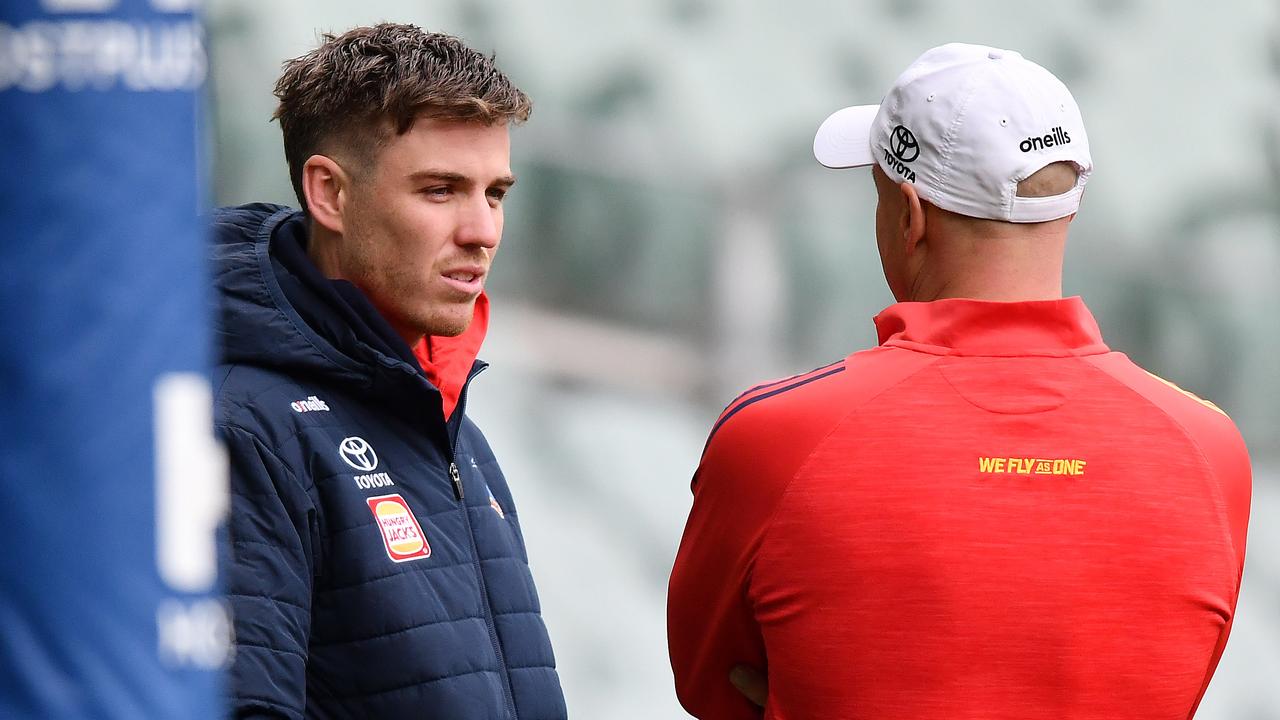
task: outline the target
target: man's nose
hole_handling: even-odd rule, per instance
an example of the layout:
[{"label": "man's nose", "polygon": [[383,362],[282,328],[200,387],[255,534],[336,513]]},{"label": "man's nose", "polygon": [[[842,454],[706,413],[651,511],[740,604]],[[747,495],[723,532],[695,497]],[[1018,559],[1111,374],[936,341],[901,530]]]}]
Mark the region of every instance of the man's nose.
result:
[{"label": "man's nose", "polygon": [[482,194],[475,198],[469,198],[461,211],[456,240],[459,245],[477,245],[487,248],[496,247],[500,241],[501,231],[501,206],[491,207],[489,198]]}]

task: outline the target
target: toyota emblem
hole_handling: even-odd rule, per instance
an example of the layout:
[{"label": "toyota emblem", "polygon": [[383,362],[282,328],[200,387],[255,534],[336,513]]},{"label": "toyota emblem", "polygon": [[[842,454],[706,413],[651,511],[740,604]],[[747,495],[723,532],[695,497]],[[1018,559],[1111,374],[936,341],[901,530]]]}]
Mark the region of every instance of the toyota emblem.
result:
[{"label": "toyota emblem", "polygon": [[897,125],[891,133],[890,150],[895,157],[905,163],[913,162],[920,154],[919,144],[913,133],[903,125]]},{"label": "toyota emblem", "polygon": [[378,466],[378,459],[376,453],[367,441],[359,437],[347,437],[340,443],[339,450],[340,455],[347,464],[358,471],[367,472],[373,471]]}]

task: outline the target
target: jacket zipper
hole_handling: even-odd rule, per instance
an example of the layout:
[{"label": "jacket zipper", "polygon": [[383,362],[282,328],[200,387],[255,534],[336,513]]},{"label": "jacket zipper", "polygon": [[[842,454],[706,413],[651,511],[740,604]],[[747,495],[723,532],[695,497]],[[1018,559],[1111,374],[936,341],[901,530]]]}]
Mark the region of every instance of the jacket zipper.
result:
[{"label": "jacket zipper", "polygon": [[461,501],[465,500],[465,494],[459,471],[455,462],[451,461],[448,470],[452,483],[456,500]]},{"label": "jacket zipper", "polygon": [[509,671],[498,636],[481,564],[478,547],[471,524],[459,469],[456,463],[458,439],[461,431],[461,419],[465,406],[466,395],[470,382],[486,366],[481,366],[470,374],[461,392],[455,412],[459,418],[459,432],[451,439],[448,471],[456,499],[460,503],[464,522],[471,547],[475,571],[480,590],[486,625],[494,651],[500,666],[505,700],[509,717],[519,720],[515,707]]}]

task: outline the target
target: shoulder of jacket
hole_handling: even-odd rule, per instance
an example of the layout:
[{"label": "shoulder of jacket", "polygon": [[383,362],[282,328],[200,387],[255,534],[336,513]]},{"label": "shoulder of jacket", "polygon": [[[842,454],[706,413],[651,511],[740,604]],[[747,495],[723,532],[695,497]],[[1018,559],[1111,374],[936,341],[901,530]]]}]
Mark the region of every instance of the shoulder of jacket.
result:
[{"label": "shoulder of jacket", "polygon": [[283,420],[274,421],[270,418],[275,414],[287,417],[284,413],[292,410],[292,404],[308,400],[302,385],[296,379],[273,370],[242,364],[225,364],[217,367],[214,374],[214,402],[215,418],[218,423],[238,426],[251,433],[284,424]]},{"label": "shoulder of jacket", "polygon": [[1114,352],[1088,358],[1089,362],[1115,381],[1127,387],[1143,399],[1160,410],[1198,439],[1206,434],[1238,437],[1238,430],[1229,415],[1217,405],[1139,366],[1122,353]]},{"label": "shoulder of jacket", "polygon": [[1166,417],[1182,434],[1189,446],[1201,459],[1214,481],[1211,485],[1222,508],[1222,521],[1228,545],[1235,557],[1237,582],[1242,571],[1252,493],[1252,469],[1247,447],[1241,434],[1229,416],[1216,405],[1142,368],[1119,352],[1086,358],[1090,363],[1117,382],[1128,388]]},{"label": "shoulder of jacket", "polygon": [[822,366],[808,372],[757,385],[741,394],[722,411],[712,429],[711,437],[734,426],[745,427],[762,423],[780,432],[794,432],[825,428],[941,357],[894,348],[877,347],[855,353],[837,362]]},{"label": "shoulder of jacket", "polygon": [[243,205],[219,207],[210,212],[208,217],[216,235],[220,238],[230,236],[251,237],[255,235],[262,223],[274,215],[283,211],[290,210],[287,206],[268,203],[251,203]]}]

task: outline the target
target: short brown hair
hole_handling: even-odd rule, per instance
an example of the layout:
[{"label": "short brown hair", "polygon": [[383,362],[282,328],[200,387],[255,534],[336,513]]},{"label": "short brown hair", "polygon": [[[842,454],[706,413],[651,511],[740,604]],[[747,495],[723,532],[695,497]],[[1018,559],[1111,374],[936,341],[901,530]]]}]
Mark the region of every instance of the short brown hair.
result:
[{"label": "short brown hair", "polygon": [[302,183],[302,165],[314,154],[330,151],[335,141],[350,149],[357,160],[368,162],[393,130],[397,135],[407,132],[419,116],[486,123],[523,122],[531,114],[531,100],[496,67],[493,56],[486,57],[450,35],[427,32],[414,25],[384,23],[369,27],[358,27],[337,36],[325,32],[318,48],[286,62],[273,92],[280,102],[272,117],[280,122],[292,184],[302,208],[307,209]]}]

